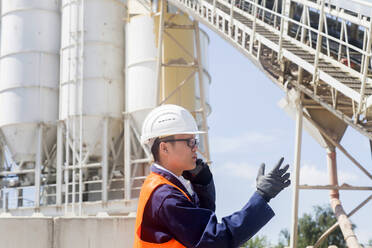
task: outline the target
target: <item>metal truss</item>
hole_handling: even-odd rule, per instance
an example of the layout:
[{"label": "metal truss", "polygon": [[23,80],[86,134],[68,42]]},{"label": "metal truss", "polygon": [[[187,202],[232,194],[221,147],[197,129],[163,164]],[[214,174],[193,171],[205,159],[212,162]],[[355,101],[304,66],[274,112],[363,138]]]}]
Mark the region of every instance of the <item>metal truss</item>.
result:
[{"label": "metal truss", "polygon": [[[372,91],[371,80],[368,76],[369,61],[371,54],[371,23],[366,16],[355,16],[344,10],[325,3],[323,0],[318,3],[307,1],[282,0],[283,14],[278,9],[279,1],[262,1],[260,5],[257,1],[244,1],[240,4],[234,1],[212,0],[191,1],[187,0],[169,0],[169,2],[210,28],[248,57],[261,69],[275,78],[278,84],[283,88],[289,74],[284,73],[285,69],[296,67],[298,71],[305,70],[307,75],[301,85],[307,89],[306,95],[317,97],[316,103],[325,102],[332,107],[333,112],[342,111],[340,117],[350,124],[354,123],[359,132],[371,139],[369,117],[369,109],[372,99],[370,95]],[[363,47],[360,48],[352,44],[347,33],[346,23],[351,23],[359,27],[359,33],[363,31]],[[329,16],[341,21],[340,38],[329,33],[328,26]],[[295,8],[302,9],[299,22],[293,15]],[[317,20],[310,19],[310,13],[320,13]],[[337,108],[338,102],[345,103],[342,110]],[[317,30],[312,26],[312,22],[319,23]],[[263,5],[272,2],[272,9]],[[285,78],[278,74],[282,73]]]}]

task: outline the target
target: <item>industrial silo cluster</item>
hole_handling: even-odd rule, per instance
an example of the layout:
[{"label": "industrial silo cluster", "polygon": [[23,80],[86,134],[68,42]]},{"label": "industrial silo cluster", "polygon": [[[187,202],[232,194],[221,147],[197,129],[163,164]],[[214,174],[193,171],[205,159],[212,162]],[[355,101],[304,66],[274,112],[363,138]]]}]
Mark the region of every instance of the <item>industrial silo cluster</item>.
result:
[{"label": "industrial silo cluster", "polygon": [[[134,159],[148,154],[135,138],[140,134],[141,122],[148,111],[159,104],[172,103],[184,106],[194,113],[201,127],[203,120],[200,114],[201,101],[205,101],[208,115],[211,110],[207,91],[211,82],[208,72],[207,54],[208,37],[204,31],[199,30],[201,52],[202,83],[206,96],[200,96],[199,78],[195,72],[195,31],[193,21],[170,5],[166,6],[164,14],[164,37],[161,41],[162,55],[159,60],[159,5],[158,1],[134,0],[127,1],[115,0],[1,0],[0,103],[0,130],[1,152],[0,180],[2,185],[0,208],[17,215],[35,212],[57,215],[78,211],[82,214],[92,214],[105,209],[114,213],[128,212],[135,208],[135,199],[142,181],[147,172],[148,159]],[[159,70],[162,78],[159,83]]]}]

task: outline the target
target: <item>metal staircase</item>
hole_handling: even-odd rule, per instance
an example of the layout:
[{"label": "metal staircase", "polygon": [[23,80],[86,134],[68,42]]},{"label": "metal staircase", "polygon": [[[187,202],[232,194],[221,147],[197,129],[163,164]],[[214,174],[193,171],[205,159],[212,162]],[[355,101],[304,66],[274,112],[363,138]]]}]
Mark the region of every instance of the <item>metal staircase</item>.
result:
[{"label": "metal staircase", "polygon": [[[370,139],[372,139],[372,123],[369,114],[369,108],[372,104],[372,84],[369,75],[369,62],[371,55],[371,22],[368,16],[363,16],[341,9],[323,1],[316,2],[303,0],[285,0],[281,1],[283,12],[276,7],[281,3],[273,0],[274,9],[267,8],[270,1],[245,1],[239,4],[233,1],[229,2],[221,0],[169,0],[170,3],[210,28],[243,53],[265,72],[272,80],[282,88],[294,87],[304,93],[304,99],[303,104],[316,105],[329,111]],[[335,37],[327,33],[330,25],[324,25],[326,19],[343,18],[337,22],[354,24],[359,32],[364,32],[363,48],[357,47],[349,42],[347,37]],[[294,7],[298,8],[302,6],[301,20],[295,20],[293,11]],[[306,17],[306,11],[318,13],[319,20],[310,20]],[[295,68],[299,71],[305,70],[305,73],[288,73],[288,68]],[[356,67],[351,62],[354,57],[361,61]],[[346,58],[346,65],[339,60],[340,55]],[[318,22],[318,30],[309,24]],[[368,8],[372,8],[370,3],[364,3]]]}]

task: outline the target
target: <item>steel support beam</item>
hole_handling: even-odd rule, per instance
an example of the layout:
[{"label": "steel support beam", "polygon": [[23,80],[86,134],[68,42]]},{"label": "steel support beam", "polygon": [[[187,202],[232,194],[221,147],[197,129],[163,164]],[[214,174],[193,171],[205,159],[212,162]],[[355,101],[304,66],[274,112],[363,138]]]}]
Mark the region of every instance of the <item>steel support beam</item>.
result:
[{"label": "steel support beam", "polygon": [[302,139],[303,117],[303,112],[302,105],[300,99],[300,93],[298,92],[297,106],[296,127],[295,149],[294,170],[292,173],[292,191],[292,222],[291,231],[290,244],[290,248],[297,248],[298,223],[298,216],[299,194],[299,187],[300,173],[301,151]]},{"label": "steel support beam", "polygon": [[160,6],[159,13],[160,11],[159,26],[158,40],[157,45],[158,45],[157,62],[157,69],[156,76],[157,84],[156,91],[157,103],[160,103],[161,100],[160,95],[160,88],[162,80],[162,71],[163,55],[162,57],[163,51],[163,47],[164,21],[165,7],[167,2],[164,0],[159,0],[160,2]]},{"label": "steel support beam", "polygon": [[107,116],[103,121],[103,128],[102,147],[102,195],[102,200],[103,204],[106,204],[108,199],[108,187],[107,189],[108,183],[108,123],[109,121]]},{"label": "steel support beam", "polygon": [[204,132],[205,132],[203,142],[204,140],[204,146],[206,158],[208,162],[210,161],[209,140],[208,130],[207,119],[207,113],[206,115],[207,107],[205,101],[205,94],[203,76],[203,70],[201,58],[200,36],[199,23],[196,21],[194,21],[195,33],[195,39],[197,52],[198,74],[199,87],[200,95],[200,99],[202,110],[202,128]]},{"label": "steel support beam", "polygon": [[40,123],[38,127],[37,134],[37,148],[35,166],[35,175],[34,173],[35,181],[35,209],[37,213],[39,211],[40,203],[40,193],[41,175],[41,171],[43,152],[42,148],[43,142],[43,124]]},{"label": "steel support beam", "polygon": [[131,131],[130,124],[130,114],[125,112],[124,117],[124,199],[128,201],[129,200],[131,199],[131,168],[132,164],[131,155],[131,134],[130,129]]},{"label": "steel support beam", "polygon": [[60,121],[57,125],[57,149],[56,168],[56,205],[61,207],[62,203],[62,177],[63,171],[62,167],[63,159],[63,125]]}]

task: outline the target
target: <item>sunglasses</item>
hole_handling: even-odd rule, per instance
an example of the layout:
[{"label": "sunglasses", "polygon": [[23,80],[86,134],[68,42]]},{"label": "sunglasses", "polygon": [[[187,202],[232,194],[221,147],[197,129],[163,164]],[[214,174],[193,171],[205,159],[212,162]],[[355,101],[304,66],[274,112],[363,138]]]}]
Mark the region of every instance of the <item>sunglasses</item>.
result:
[{"label": "sunglasses", "polygon": [[199,145],[199,140],[194,138],[190,138],[188,139],[176,139],[162,140],[159,142],[171,142],[184,141],[188,144],[186,145],[192,149],[195,149],[193,148]]}]

